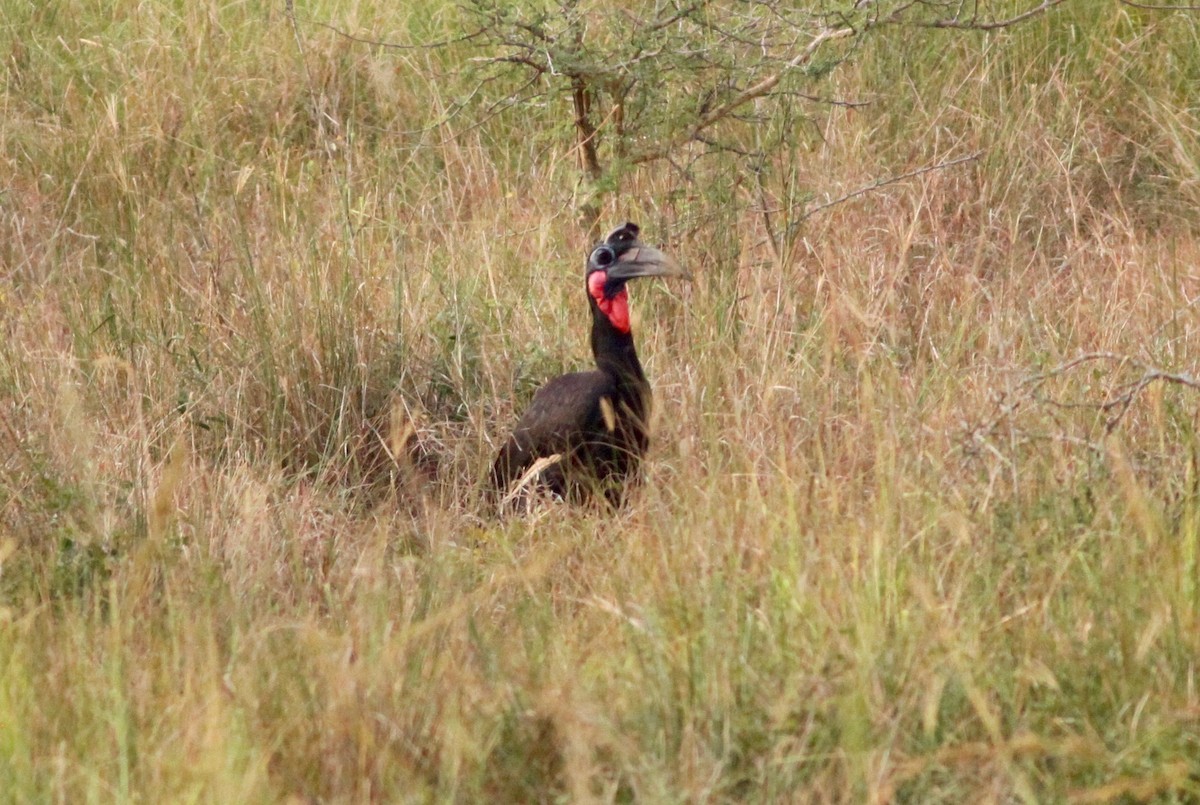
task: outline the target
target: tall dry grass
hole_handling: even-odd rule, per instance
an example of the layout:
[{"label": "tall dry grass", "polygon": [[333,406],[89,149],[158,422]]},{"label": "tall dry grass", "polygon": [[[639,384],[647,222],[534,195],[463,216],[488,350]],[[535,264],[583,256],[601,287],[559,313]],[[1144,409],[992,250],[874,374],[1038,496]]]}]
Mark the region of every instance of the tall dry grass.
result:
[{"label": "tall dry grass", "polygon": [[[12,800],[329,800],[1186,801],[1198,795],[1196,388],[1155,380],[1121,409],[1096,410],[1149,368],[1190,373],[1197,345],[1200,27],[1197,17],[1083,2],[994,35],[888,29],[822,88],[868,107],[816,107],[758,185],[731,159],[708,159],[689,177],[663,165],[635,174],[605,208],[607,220],[636,219],[697,275],[691,286],[642,284],[633,290],[639,348],[656,387],[655,441],[645,486],[621,514],[553,507],[501,523],[478,505],[478,483],[505,428],[542,379],[588,362],[580,272],[587,244],[574,224],[575,169],[561,101],[487,114],[492,98],[469,96],[469,44],[399,51],[348,41],[309,19],[398,43],[449,39],[461,33],[455,11],[311,5],[295,33],[281,8],[248,5],[67,2],[0,9],[7,40],[0,135],[0,281],[5,349],[0,354],[0,656],[0,775]],[[978,161],[897,181],[802,221],[803,206],[975,151]],[[1061,369],[1081,353],[1114,353],[1141,364],[1101,358]]]}]

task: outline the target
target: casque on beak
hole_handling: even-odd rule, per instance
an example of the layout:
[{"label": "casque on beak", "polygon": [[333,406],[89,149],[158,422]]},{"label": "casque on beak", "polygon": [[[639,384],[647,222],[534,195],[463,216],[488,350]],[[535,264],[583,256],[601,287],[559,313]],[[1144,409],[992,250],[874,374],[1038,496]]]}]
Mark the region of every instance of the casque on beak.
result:
[{"label": "casque on beak", "polygon": [[617,257],[616,262],[606,270],[609,280],[625,280],[638,277],[669,276],[678,276],[690,280],[690,275],[671,257],[658,249],[635,242],[633,246],[624,251]]}]

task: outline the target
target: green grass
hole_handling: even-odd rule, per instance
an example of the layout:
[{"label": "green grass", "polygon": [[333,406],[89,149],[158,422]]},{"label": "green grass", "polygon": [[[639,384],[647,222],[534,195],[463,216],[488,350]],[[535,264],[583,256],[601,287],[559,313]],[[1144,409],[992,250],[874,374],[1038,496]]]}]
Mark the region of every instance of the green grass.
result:
[{"label": "green grass", "polygon": [[[655,435],[645,485],[621,514],[553,507],[499,522],[480,503],[480,482],[506,429],[542,379],[588,363],[576,162],[565,99],[494,109],[488,83],[477,96],[471,43],[406,51],[352,42],[312,23],[325,21],[367,38],[414,44],[463,35],[459,12],[324,3],[300,9],[299,41],[280,5],[76,2],[1,8],[0,229],[0,781],[13,801],[1142,801],[1191,801],[1200,795],[1196,388],[1151,383],[1110,431],[1097,409],[1142,369],[1099,359],[1020,385],[1084,352],[1118,352],[1168,372],[1193,372],[1200,249],[1200,17],[1078,1],[1022,26],[987,34],[896,28],[879,30],[818,86],[820,95],[872,101],[867,107],[803,106],[730,134],[753,146],[796,128],[756,181],[732,155],[638,168],[604,204],[604,221],[635,219],[696,275],[693,284],[641,284],[632,291],[639,348],[656,388]],[[835,198],[875,181],[978,150],[978,161],[900,181],[803,220],[799,204]],[[416,460],[385,461],[385,441],[414,445]]]}]

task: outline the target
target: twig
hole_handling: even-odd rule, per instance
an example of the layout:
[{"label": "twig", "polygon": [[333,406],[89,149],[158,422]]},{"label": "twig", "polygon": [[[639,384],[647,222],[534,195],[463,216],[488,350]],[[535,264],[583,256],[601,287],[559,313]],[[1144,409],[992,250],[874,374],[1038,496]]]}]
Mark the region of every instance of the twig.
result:
[{"label": "twig", "polygon": [[1200,5],[1155,5],[1136,2],[1132,0],[1119,0],[1125,5],[1132,7],[1146,10],[1163,11],[1200,11]]},{"label": "twig", "polygon": [[[1067,0],[1044,0],[1040,5],[1027,11],[1007,19],[988,22],[980,22],[976,20],[964,21],[956,17],[928,22],[915,22],[910,24],[919,27],[946,29],[981,30],[985,31],[1006,28],[1020,23],[1030,18],[1043,13]],[[895,22],[902,22],[894,13],[888,21]]]},{"label": "twig", "polygon": [[857,101],[834,98],[824,97],[798,91],[792,91],[788,92],[780,92],[775,97],[794,96],[815,103],[828,106],[856,109],[868,107],[874,103],[874,101]]},{"label": "twig", "polygon": [[285,0],[285,12],[289,19],[300,59],[304,68],[308,91],[312,105],[312,112],[321,144],[328,157],[333,155],[333,146],[325,124],[327,118],[337,126],[337,122],[327,115],[324,110],[324,98],[318,93],[313,75],[308,63],[304,40],[299,29],[298,21],[295,12],[293,0]]},{"label": "twig", "polygon": [[1148,371],[1140,378],[1122,387],[1128,389],[1125,393],[1102,404],[1099,410],[1106,411],[1116,408],[1117,413],[1106,421],[1106,432],[1111,433],[1119,424],[1134,400],[1146,387],[1155,382],[1162,382],[1181,385],[1195,389],[1200,389],[1200,380],[1187,373],[1171,373],[1153,369]]},{"label": "twig", "polygon": [[[674,13],[649,25],[646,30],[653,32],[664,29],[681,20],[686,18],[704,6],[704,2],[695,2],[687,6],[679,9]],[[635,17],[635,21],[642,22]]]},{"label": "twig", "polygon": [[1062,433],[1041,433],[1027,432],[1021,435],[1028,442],[1051,442],[1069,445],[1086,449],[1098,454],[1105,454],[1105,448],[1102,444],[1082,438]]},{"label": "twig", "polygon": [[354,42],[388,49],[403,50],[423,50],[434,49],[475,39],[487,32],[487,27],[481,28],[472,33],[430,43],[412,44],[403,44],[366,38],[352,34],[329,23],[311,18],[301,18],[295,15],[291,0],[285,5],[294,22],[302,22],[332,31],[343,38]]},{"label": "twig", "polygon": [[[1022,381],[1018,386],[1028,388],[1030,397],[1061,408],[1089,408],[1106,413],[1115,409],[1116,413],[1106,419],[1105,428],[1106,433],[1112,433],[1120,423],[1138,395],[1154,382],[1163,382],[1200,390],[1200,379],[1189,373],[1168,372],[1126,355],[1108,352],[1094,352],[1083,354],[1051,369]],[[1137,379],[1117,386],[1102,403],[1066,403],[1038,396],[1037,391],[1048,380],[1086,363],[1095,361],[1109,361],[1132,366],[1142,371],[1142,375]]]},{"label": "twig", "polygon": [[[993,415],[978,424],[967,426],[965,450],[971,455],[984,448],[1007,464],[1008,460],[990,441],[1004,422],[1010,422],[1010,439],[1015,447],[1018,439],[1025,441],[1047,440],[1083,447],[1098,453],[1104,453],[1103,445],[1065,433],[1032,433],[1021,430],[1012,424],[1018,411],[1029,402],[1041,404],[1053,410],[1090,410],[1104,416],[1104,434],[1111,434],[1119,427],[1132,405],[1143,391],[1156,382],[1178,385],[1200,391],[1200,377],[1186,372],[1168,372],[1131,356],[1112,352],[1091,352],[1081,354],[1056,366],[1023,379],[1009,392],[999,392]],[[1118,369],[1128,366],[1140,370],[1141,375],[1135,379],[1112,387],[1101,402],[1066,402],[1042,395],[1039,391],[1047,381],[1090,363],[1107,362],[1116,364]]]},{"label": "twig", "polygon": [[796,223],[804,222],[818,213],[883,187],[934,171],[951,167],[978,159],[984,153],[982,151],[933,165],[928,165],[906,173],[879,180],[832,200],[805,211]]},{"label": "twig", "polygon": [[1053,368],[1029,377],[1019,382],[1018,387],[1039,386],[1047,380],[1072,369],[1084,363],[1102,360],[1125,362],[1131,360],[1128,356],[1110,352],[1094,352],[1082,354]]}]

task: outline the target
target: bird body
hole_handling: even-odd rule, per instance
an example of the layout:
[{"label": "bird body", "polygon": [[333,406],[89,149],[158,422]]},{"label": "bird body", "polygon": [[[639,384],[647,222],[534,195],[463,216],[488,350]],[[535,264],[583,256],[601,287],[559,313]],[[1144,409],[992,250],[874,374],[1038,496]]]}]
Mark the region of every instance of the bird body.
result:
[{"label": "bird body", "polygon": [[638,227],[630,222],[614,230],[591,252],[585,277],[592,319],[591,344],[597,369],[557,376],[540,388],[494,461],[491,478],[494,490],[503,495],[541,460],[549,463],[537,472],[536,483],[561,498],[579,502],[599,494],[616,506],[624,500],[627,488],[636,482],[641,459],[649,443],[648,423],[651,409],[652,391],[638,358],[631,333],[626,282],[634,277],[675,275],[683,273],[670,257],[637,241]]}]

